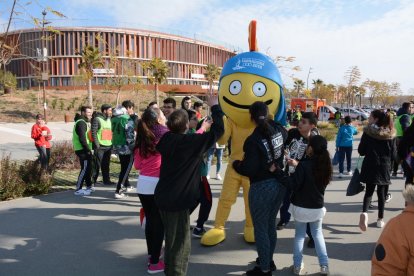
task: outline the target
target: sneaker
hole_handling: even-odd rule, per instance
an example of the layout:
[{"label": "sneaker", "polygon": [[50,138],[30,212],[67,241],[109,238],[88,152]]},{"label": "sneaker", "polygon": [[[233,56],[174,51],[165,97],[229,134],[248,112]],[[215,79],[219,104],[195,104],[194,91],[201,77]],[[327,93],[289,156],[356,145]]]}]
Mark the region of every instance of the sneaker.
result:
[{"label": "sneaker", "polygon": [[165,266],[164,262],[162,260],[158,260],[160,261],[156,264],[149,264],[147,272],[150,274],[153,274],[160,273],[164,272]]},{"label": "sneaker", "polygon": [[307,243],[307,247],[310,248],[315,248],[314,238],[313,240],[313,238],[309,238],[308,242]]},{"label": "sneaker", "polygon": [[[276,266],[273,260],[272,260],[270,264],[270,270],[272,271],[276,271]],[[258,256],[256,259],[256,264],[259,265],[260,265],[260,260]]]},{"label": "sneaker", "polygon": [[282,230],[287,226],[289,222],[282,222],[280,220],[276,227],[277,230]]},{"label": "sneaker", "polygon": [[293,266],[293,273],[296,275],[302,275],[304,268],[304,266],[303,261],[300,266]]},{"label": "sneaker", "polygon": [[320,275],[329,275],[329,267],[327,266],[321,266],[320,269]]},{"label": "sneaker", "polygon": [[362,230],[360,231],[365,231],[367,230],[368,220],[368,214],[364,212],[365,213],[361,213],[360,215],[359,228]]},{"label": "sneaker", "polygon": [[200,238],[203,236],[206,231],[204,228],[200,228],[194,227],[192,235],[193,237]]},{"label": "sneaker", "polygon": [[210,175],[208,175],[205,177],[209,180],[210,179]]},{"label": "sneaker", "polygon": [[261,275],[267,276],[271,276],[272,274],[272,272],[270,270],[266,272],[264,272],[259,268],[261,267],[256,266],[251,270],[246,271],[246,275],[249,276],[263,276]]},{"label": "sneaker", "polygon": [[86,190],[87,191],[91,194],[91,193],[95,192],[95,187],[93,186],[89,187],[87,187]]},{"label": "sneaker", "polygon": [[377,227],[379,228],[383,228],[385,224],[386,223],[382,220],[384,219],[378,219],[377,222]]},{"label": "sneaker", "polygon": [[390,202],[392,198],[392,194],[391,193],[387,193],[385,200],[386,203]]},{"label": "sneaker", "polygon": [[338,178],[343,178],[343,174],[341,173],[339,173]]},{"label": "sneaker", "polygon": [[392,175],[393,177],[397,177],[397,172],[393,172]]},{"label": "sneaker", "polygon": [[218,180],[222,180],[222,178],[220,174],[218,173],[217,172],[216,179]]},{"label": "sneaker", "polygon": [[127,186],[126,188],[124,185],[123,190],[123,191],[127,192],[131,192],[135,190],[132,186]]},{"label": "sneaker", "polygon": [[75,190],[74,195],[81,196],[86,196],[90,195],[90,191],[84,190],[85,189],[80,189],[76,191]]},{"label": "sneaker", "polygon": [[127,197],[127,195],[125,195],[125,194],[121,192],[122,193],[115,193],[115,199],[123,199]]},{"label": "sneaker", "polygon": [[353,175],[352,171],[348,171],[346,174],[346,175],[351,176]]}]

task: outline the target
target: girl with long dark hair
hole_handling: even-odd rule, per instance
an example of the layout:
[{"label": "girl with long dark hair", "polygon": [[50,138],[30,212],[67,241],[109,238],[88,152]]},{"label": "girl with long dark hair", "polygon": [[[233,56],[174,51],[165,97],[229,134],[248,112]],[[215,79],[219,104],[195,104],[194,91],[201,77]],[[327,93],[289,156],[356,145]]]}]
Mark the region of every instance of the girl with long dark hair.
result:
[{"label": "girl with long dark hair", "polygon": [[395,132],[392,121],[389,115],[380,110],[372,111],[368,120],[368,125],[364,129],[358,149],[359,154],[364,157],[361,169],[360,181],[366,184],[366,188],[363,203],[362,212],[360,216],[359,226],[362,231],[366,231],[368,223],[368,216],[367,211],[373,194],[377,187],[378,205],[378,210],[377,227],[382,228],[385,224],[383,220],[385,199],[388,191],[388,187],[391,183],[390,178],[391,165],[393,160],[396,160],[396,147]]},{"label": "girl with long dark hair", "polygon": [[324,206],[324,196],[325,190],[332,178],[332,168],[330,156],[327,147],[327,140],[319,134],[310,138],[306,151],[306,158],[299,162],[293,159],[288,159],[288,165],[296,167],[294,173],[288,176],[279,169],[277,170],[276,175],[281,182],[293,191],[289,211],[295,221],[295,234],[293,259],[294,263],[293,270],[294,274],[301,275],[304,268],[302,251],[306,234],[306,225],[309,224],[319,261],[321,275],[329,275],[328,257],[322,229],[322,223],[326,210]]},{"label": "girl with long dark hair", "polygon": [[164,237],[164,230],[159,211],[154,200],[154,192],[159,179],[161,162],[161,156],[155,147],[158,142],[168,129],[165,125],[166,120],[164,115],[160,109],[156,108],[147,108],[142,115],[141,119],[138,123],[134,157],[134,166],[140,173],[137,184],[137,192],[143,208],[144,208],[146,220],[145,231],[149,258],[148,263],[148,273],[152,274],[164,271],[165,266],[162,260],[160,260],[160,254]]},{"label": "girl with long dark hair", "polygon": [[255,102],[250,107],[249,111],[251,116],[251,120],[255,123],[256,127],[253,132],[246,140],[243,147],[244,153],[244,159],[234,161],[233,166],[236,172],[244,176],[248,176],[250,180],[250,187],[248,199],[253,222],[256,245],[258,253],[257,266],[245,273],[248,275],[272,275],[272,271],[276,269],[273,259],[273,255],[276,244],[277,235],[276,232],[276,216],[281,204],[286,189],[276,179],[270,171],[271,166],[275,164],[283,168],[284,150],[284,143],[287,137],[287,133],[283,126],[269,119],[269,113],[267,105],[262,102]]}]

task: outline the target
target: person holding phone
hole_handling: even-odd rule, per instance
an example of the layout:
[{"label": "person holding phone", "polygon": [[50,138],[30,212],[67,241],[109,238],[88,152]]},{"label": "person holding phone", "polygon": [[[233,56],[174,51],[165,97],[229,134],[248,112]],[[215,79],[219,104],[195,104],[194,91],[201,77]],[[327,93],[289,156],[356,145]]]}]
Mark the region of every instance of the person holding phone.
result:
[{"label": "person holding phone", "polygon": [[47,170],[49,165],[49,161],[51,153],[50,149],[51,145],[49,141],[52,139],[51,131],[46,125],[42,114],[36,114],[36,123],[32,126],[31,133],[31,138],[34,139],[36,149],[39,153],[39,157],[38,160],[40,163],[42,170]]}]

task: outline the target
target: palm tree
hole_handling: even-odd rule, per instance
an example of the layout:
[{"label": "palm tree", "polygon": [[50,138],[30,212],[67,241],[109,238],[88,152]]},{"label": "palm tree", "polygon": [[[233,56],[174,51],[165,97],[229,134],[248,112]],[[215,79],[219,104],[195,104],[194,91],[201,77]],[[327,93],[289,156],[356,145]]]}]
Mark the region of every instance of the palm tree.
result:
[{"label": "palm tree", "polygon": [[314,87],[315,91],[315,98],[318,98],[319,94],[319,90],[322,85],[323,85],[323,81],[320,79],[316,79],[318,80],[313,80],[313,82],[312,82],[315,88]]},{"label": "palm tree", "polygon": [[204,75],[207,80],[209,84],[209,93],[212,94],[213,92],[213,83],[219,79],[221,72],[221,68],[220,68],[213,64],[207,64]]},{"label": "palm tree", "polygon": [[148,80],[150,83],[155,85],[155,99],[158,105],[159,105],[158,85],[163,83],[167,78],[169,72],[169,68],[166,62],[165,62],[160,58],[155,57],[151,61],[145,62],[142,65],[143,69],[148,71]]},{"label": "palm tree", "polygon": [[88,102],[91,107],[93,107],[92,87],[93,71],[94,68],[100,68],[104,67],[104,64],[102,56],[98,48],[93,47],[95,46],[88,45],[83,48],[83,49],[80,53],[82,60],[82,61],[78,66],[78,68],[84,70],[84,72],[88,80]]},{"label": "palm tree", "polygon": [[297,90],[297,97],[300,97],[300,93],[301,91],[304,87],[305,83],[301,80],[299,79],[295,79],[294,84],[294,88],[296,92]]}]

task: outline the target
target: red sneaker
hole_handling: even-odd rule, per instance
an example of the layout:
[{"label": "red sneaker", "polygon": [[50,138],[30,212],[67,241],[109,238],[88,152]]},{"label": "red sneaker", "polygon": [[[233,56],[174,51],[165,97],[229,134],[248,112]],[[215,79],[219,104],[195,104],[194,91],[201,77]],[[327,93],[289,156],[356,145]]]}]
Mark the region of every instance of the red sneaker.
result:
[{"label": "red sneaker", "polygon": [[154,274],[164,272],[165,266],[164,262],[161,260],[156,264],[150,264],[148,267],[147,273],[148,272],[150,274]]}]

